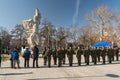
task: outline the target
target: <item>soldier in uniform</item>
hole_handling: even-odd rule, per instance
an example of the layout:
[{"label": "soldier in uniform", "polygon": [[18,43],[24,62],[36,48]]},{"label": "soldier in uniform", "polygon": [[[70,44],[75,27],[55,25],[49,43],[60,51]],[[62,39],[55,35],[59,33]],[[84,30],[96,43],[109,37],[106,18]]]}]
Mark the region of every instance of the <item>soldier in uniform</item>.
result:
[{"label": "soldier in uniform", "polygon": [[95,46],[93,52],[94,64],[97,64],[97,48]]},{"label": "soldier in uniform", "polygon": [[45,55],[47,58],[48,66],[50,69],[51,65],[51,61],[52,49],[49,47],[48,47],[46,52]]},{"label": "soldier in uniform", "polygon": [[63,64],[65,64],[66,60],[66,55],[67,51],[64,46],[63,51]]},{"label": "soldier in uniform", "polygon": [[109,47],[108,49],[108,53],[107,54],[109,63],[112,63],[113,53],[112,55],[113,51],[112,48]]},{"label": "soldier in uniform", "polygon": [[73,57],[74,51],[72,47],[69,47],[67,54],[69,63],[69,66],[72,66],[73,61]]},{"label": "soldier in uniform", "polygon": [[111,52],[112,61],[114,61],[114,57],[115,53],[114,52],[114,48],[111,48],[112,54]]},{"label": "soldier in uniform", "polygon": [[55,47],[52,52],[52,53],[54,64],[55,66],[57,63],[57,51],[56,47]]},{"label": "soldier in uniform", "polygon": [[44,61],[44,65],[46,65],[47,61],[47,56],[45,56],[46,51],[47,51],[46,47],[45,46],[43,53],[42,54]]},{"label": "soldier in uniform", "polygon": [[106,58],[107,48],[106,50],[103,46],[101,49],[101,55],[103,63],[104,65],[105,63],[105,59],[106,61],[105,56]]},{"label": "soldier in uniform", "polygon": [[87,48],[84,50],[84,54],[85,62],[88,66],[89,64],[89,58],[90,50],[91,49]]},{"label": "soldier in uniform", "polygon": [[114,52],[116,57],[117,62],[119,59],[119,48],[115,48]]},{"label": "soldier in uniform", "polygon": [[58,67],[61,67],[62,66],[63,56],[63,51],[61,47],[60,48],[59,47],[57,51],[58,63]]},{"label": "soldier in uniform", "polygon": [[76,52],[76,55],[78,63],[78,67],[79,66],[81,65],[81,61],[82,49],[81,50],[79,46]]},{"label": "soldier in uniform", "polygon": [[97,48],[97,58],[98,62],[100,62],[100,58],[101,52],[100,48]]},{"label": "soldier in uniform", "polygon": [[94,53],[94,49],[92,49],[94,48],[90,49],[90,53],[92,61],[93,62],[94,62],[94,58],[93,53]]}]

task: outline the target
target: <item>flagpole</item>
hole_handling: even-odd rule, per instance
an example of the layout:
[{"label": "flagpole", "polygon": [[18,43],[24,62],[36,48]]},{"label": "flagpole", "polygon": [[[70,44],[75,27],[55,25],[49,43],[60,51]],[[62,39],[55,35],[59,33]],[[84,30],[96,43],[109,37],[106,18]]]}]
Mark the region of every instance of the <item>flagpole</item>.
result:
[{"label": "flagpole", "polygon": [[[55,36],[57,37],[57,26],[56,28],[56,32]],[[57,38],[56,40],[56,49],[57,47]]]},{"label": "flagpole", "polygon": [[48,47],[50,47],[50,32],[51,34],[50,30],[50,26],[48,26]]}]

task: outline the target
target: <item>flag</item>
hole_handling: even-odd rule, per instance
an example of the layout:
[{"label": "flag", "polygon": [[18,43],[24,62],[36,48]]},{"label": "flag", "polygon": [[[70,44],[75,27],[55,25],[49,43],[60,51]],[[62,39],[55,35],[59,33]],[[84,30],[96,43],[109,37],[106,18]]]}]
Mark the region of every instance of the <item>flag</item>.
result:
[{"label": "flag", "polygon": [[48,25],[48,34],[49,36],[51,32],[50,31],[50,27]]}]

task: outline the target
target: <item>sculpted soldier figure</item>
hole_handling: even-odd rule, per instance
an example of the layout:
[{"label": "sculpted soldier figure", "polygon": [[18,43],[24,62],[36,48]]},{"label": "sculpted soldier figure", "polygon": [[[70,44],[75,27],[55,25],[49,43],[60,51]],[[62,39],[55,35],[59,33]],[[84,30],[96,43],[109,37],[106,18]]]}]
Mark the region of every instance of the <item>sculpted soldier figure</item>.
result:
[{"label": "sculpted soldier figure", "polygon": [[31,49],[32,49],[34,45],[38,45],[39,41],[38,32],[39,29],[38,28],[40,24],[40,21],[41,17],[40,13],[38,9],[37,8],[33,19],[25,20],[23,22],[23,26],[27,33],[27,42],[30,48]]}]

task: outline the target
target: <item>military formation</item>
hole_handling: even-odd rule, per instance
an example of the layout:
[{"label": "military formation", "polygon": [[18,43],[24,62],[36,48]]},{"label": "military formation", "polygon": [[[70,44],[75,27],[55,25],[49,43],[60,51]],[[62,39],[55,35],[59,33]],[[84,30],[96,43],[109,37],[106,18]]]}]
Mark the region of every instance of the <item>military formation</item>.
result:
[{"label": "military formation", "polygon": [[91,48],[88,47],[84,48],[77,47],[77,48],[70,47],[66,49],[67,48],[62,47],[56,48],[51,49],[53,48],[47,47],[46,49],[46,46],[42,54],[44,61],[44,65],[48,65],[48,67],[51,67],[51,60],[53,57],[54,65],[58,65],[58,67],[60,67],[65,64],[66,64],[66,58],[68,59],[69,65],[69,66],[73,66],[73,55],[76,55],[78,66],[81,66],[81,62],[82,58],[84,58],[84,62],[86,65],[90,65],[90,61],[91,62],[95,65],[99,62],[102,62],[102,64],[111,63],[116,60],[117,62],[119,59],[119,48],[104,47],[98,48],[97,47]]},{"label": "military formation", "polygon": [[[91,63],[95,65],[100,64],[100,63],[103,64],[110,63],[110,64],[115,61],[119,61],[119,48],[105,47],[99,47],[101,48],[93,47],[94,48],[87,47],[83,48],[85,47],[79,47],[75,48],[71,47],[66,48],[64,47],[53,48],[49,47],[45,47],[42,53],[42,57],[44,62],[44,65],[46,65],[50,68],[52,64],[50,63],[53,63],[59,67],[61,67],[66,64],[66,59],[68,62],[68,64],[69,66],[73,66],[73,62],[76,62],[74,61],[73,61],[75,57],[73,56],[76,56],[76,58],[78,66],[80,66],[84,64],[86,65],[90,65]],[[31,52],[27,46],[23,51],[22,57],[24,58],[24,66],[25,68],[29,68],[29,64],[30,58],[33,58],[33,68],[37,68],[39,67],[38,63],[40,62],[38,62],[39,56],[39,50],[37,46],[38,45],[35,45],[32,50]],[[16,47],[11,51],[11,56],[10,60],[11,68],[15,68],[16,70],[16,63],[18,66],[18,68],[20,68],[19,51]],[[0,68],[1,66],[1,60],[0,62]],[[1,59],[1,55],[0,57]]]}]

